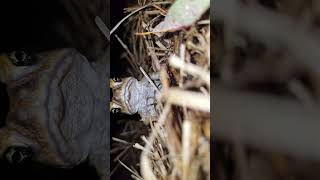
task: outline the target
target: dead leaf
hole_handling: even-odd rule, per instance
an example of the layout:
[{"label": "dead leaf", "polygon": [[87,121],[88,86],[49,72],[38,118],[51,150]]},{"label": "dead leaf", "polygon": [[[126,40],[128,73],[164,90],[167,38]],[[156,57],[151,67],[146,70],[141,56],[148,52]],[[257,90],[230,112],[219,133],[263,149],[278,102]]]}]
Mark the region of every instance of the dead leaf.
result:
[{"label": "dead leaf", "polygon": [[190,26],[195,22],[209,9],[210,5],[210,0],[176,0],[172,6],[169,9],[168,13],[163,22],[159,23],[153,30],[153,32],[161,32],[174,31],[182,29],[182,28]]}]

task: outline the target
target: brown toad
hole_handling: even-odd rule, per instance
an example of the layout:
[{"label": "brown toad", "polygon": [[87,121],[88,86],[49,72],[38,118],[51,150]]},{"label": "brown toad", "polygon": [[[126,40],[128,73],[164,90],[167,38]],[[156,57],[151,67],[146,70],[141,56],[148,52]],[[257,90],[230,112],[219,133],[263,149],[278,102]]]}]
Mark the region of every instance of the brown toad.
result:
[{"label": "brown toad", "polygon": [[[118,78],[110,79],[110,86],[112,89],[113,95],[112,100],[110,104],[110,108],[111,112],[116,113],[120,112],[121,113],[132,115],[138,113],[146,124],[148,124],[150,120],[155,119],[158,115],[156,105],[157,105],[156,101],[156,97],[157,89],[144,77],[139,81],[133,77],[127,77],[122,79]],[[161,89],[161,85],[158,73],[154,73],[149,76],[157,87],[157,88]]]},{"label": "brown toad", "polygon": [[32,56],[20,51],[0,55],[0,81],[5,84],[9,98],[9,111],[6,118],[5,126],[0,128],[0,154],[2,158],[7,158],[9,162],[15,163],[19,163],[27,159],[42,163],[64,168],[71,168],[86,160],[96,168],[101,178],[108,179],[109,163],[109,133],[108,110],[106,109],[108,89],[106,82],[106,78],[104,74],[100,74],[93,64],[88,62],[86,58],[73,49],[62,49],[54,51],[45,52]]}]

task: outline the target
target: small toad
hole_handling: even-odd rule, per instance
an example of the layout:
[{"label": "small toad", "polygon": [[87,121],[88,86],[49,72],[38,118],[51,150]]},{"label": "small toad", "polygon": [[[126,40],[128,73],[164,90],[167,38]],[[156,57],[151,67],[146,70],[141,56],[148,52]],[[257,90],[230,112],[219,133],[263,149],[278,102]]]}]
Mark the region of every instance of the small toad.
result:
[{"label": "small toad", "polygon": [[161,82],[158,73],[151,73],[150,78],[153,82],[155,86],[151,84],[146,77],[142,78],[139,82],[135,77],[118,78],[114,78],[110,80],[110,86],[112,89],[113,97],[112,95],[112,100],[110,104],[110,111],[113,113],[122,113],[131,115],[138,113],[141,117],[143,122],[147,124],[158,116],[156,96],[157,92],[156,85],[158,89],[161,89]]}]

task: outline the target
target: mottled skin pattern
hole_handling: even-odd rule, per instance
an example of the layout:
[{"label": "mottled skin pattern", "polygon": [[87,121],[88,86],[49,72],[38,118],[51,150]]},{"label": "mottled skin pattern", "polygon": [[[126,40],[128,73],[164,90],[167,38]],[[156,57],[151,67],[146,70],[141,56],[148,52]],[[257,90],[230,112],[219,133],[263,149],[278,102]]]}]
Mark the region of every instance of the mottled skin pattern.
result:
[{"label": "mottled skin pattern", "polygon": [[31,160],[63,168],[71,168],[86,160],[96,168],[99,174],[102,179],[108,179],[109,165],[109,132],[108,111],[106,107],[108,90],[105,75],[101,74],[102,68],[96,70],[97,64],[90,64],[86,58],[73,49],[63,49],[59,50],[37,54],[38,61],[33,65],[29,66],[14,66],[6,54],[0,55],[0,81],[6,84],[8,93],[10,100],[10,109],[6,121],[6,126],[0,128],[0,154],[2,158],[11,158],[6,153],[10,147],[23,147],[29,149],[32,153]]},{"label": "mottled skin pattern", "polygon": [[[142,120],[147,124],[153,119],[158,116],[156,105],[157,104],[156,100],[156,96],[157,90],[149,82],[145,77],[139,81],[133,77],[129,77],[125,78],[116,80],[112,79],[110,82],[110,87],[112,88],[113,94],[112,101],[110,105],[110,110],[113,112],[119,112],[131,115],[137,113],[141,116]],[[159,75],[155,73],[150,75],[150,77],[158,88],[161,89],[161,85]]]}]

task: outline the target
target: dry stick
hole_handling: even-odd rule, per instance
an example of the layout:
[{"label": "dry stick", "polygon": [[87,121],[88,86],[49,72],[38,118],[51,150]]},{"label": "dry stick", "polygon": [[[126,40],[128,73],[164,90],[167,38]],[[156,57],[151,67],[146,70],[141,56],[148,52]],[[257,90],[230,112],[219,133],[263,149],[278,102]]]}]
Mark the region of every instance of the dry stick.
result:
[{"label": "dry stick", "polygon": [[126,149],[125,147],[123,151],[122,149],[122,152],[117,155],[114,159],[113,161],[116,162],[117,160],[121,160],[119,159],[124,156],[124,158],[126,154],[127,156],[127,152],[131,147],[132,146],[127,146]]},{"label": "dry stick", "polygon": [[161,65],[160,64],[159,60],[155,53],[152,49],[149,49],[151,47],[147,40],[145,38],[145,41],[144,41],[151,56],[151,58],[155,65],[157,69],[156,71],[160,70]]},{"label": "dry stick", "polygon": [[110,174],[111,177],[118,169],[121,164],[119,163],[116,164],[116,165],[112,170]]},{"label": "dry stick", "polygon": [[140,178],[132,174],[131,173],[131,178],[137,180],[144,180]]},{"label": "dry stick", "polygon": [[206,95],[210,95],[211,94],[207,91],[209,90],[207,90],[203,87],[200,87],[200,91],[204,94]]},{"label": "dry stick", "polygon": [[150,143],[145,136],[142,136],[141,139],[146,143],[144,144],[148,144],[149,147],[150,145],[152,152],[154,149]]},{"label": "dry stick", "polygon": [[131,169],[137,174],[139,175],[140,179],[142,178],[139,174],[139,173],[131,164]]},{"label": "dry stick", "polygon": [[129,55],[131,60],[134,60],[135,59],[133,54],[131,52],[128,47],[118,36],[119,35],[115,35],[116,38],[121,45]]},{"label": "dry stick", "polygon": [[211,52],[210,48],[211,50],[210,43],[210,30],[209,30],[206,35],[209,42],[208,44],[207,42],[208,49],[207,50],[207,54],[208,66],[210,69],[210,63],[211,61],[210,56]]},{"label": "dry stick", "polygon": [[170,84],[169,80],[168,79],[168,75],[165,68],[163,66],[160,70],[160,77],[162,84],[162,89],[165,91],[169,88]]},{"label": "dry stick", "polygon": [[112,137],[112,140],[118,142],[125,144],[130,144],[130,143],[124,140],[114,137]]},{"label": "dry stick", "polygon": [[149,76],[144,70],[141,66],[139,68],[140,70],[147,79],[149,82],[155,89],[159,94],[160,92],[160,91],[154,83]]},{"label": "dry stick", "polygon": [[308,89],[302,84],[303,83],[299,81],[295,79],[288,82],[288,87],[290,91],[294,94],[296,98],[300,100],[305,106],[316,111],[318,110],[318,106],[317,106],[315,101],[312,96],[312,95]]},{"label": "dry stick", "polygon": [[157,10],[152,10],[154,11],[146,11],[145,14],[148,15],[157,15],[161,14],[162,16],[161,11]]},{"label": "dry stick", "polygon": [[114,28],[112,28],[111,32],[110,30],[110,35],[112,35],[115,30],[127,19],[134,14],[146,8],[154,5],[167,4],[171,4],[171,2],[169,1],[165,1],[163,2],[156,2],[148,4],[137,9],[129,14],[116,24]]},{"label": "dry stick", "polygon": [[107,39],[110,41],[110,32],[106,25],[105,25],[99,16],[96,16],[95,18],[95,22],[98,27]]},{"label": "dry stick", "polygon": [[[182,43],[180,46],[180,50],[179,54],[181,58],[181,61],[185,62],[186,51],[186,47],[185,44]],[[185,76],[184,68],[180,68],[180,76],[179,87],[182,88],[183,88],[183,79]]]},{"label": "dry stick", "polygon": [[210,85],[210,73],[205,70],[204,69],[192,64],[183,62],[180,58],[175,55],[174,55],[170,57],[169,60],[170,65],[176,68],[182,69],[186,72],[190,74],[195,76],[199,76],[209,87]]},{"label": "dry stick", "polygon": [[126,44],[116,35],[115,36],[118,41],[128,54],[130,59],[132,60],[128,60],[130,64],[132,67],[133,68],[137,71],[139,72],[138,69],[139,69],[137,65],[134,63],[133,63],[135,59],[134,55],[133,55]]},{"label": "dry stick", "polygon": [[142,36],[154,34],[153,32],[139,32],[135,33],[135,35]]},{"label": "dry stick", "polygon": [[161,13],[160,14],[164,16],[167,14],[167,11],[156,5],[153,5],[153,7],[154,7],[159,10],[160,10]]},{"label": "dry stick", "polygon": [[178,88],[169,88],[168,90],[164,91],[163,90],[162,98],[164,98],[169,103],[177,105],[184,107],[194,108],[195,109],[207,112],[210,112],[210,96],[206,95],[203,95],[203,93],[201,93],[190,91],[185,91]]},{"label": "dry stick", "polygon": [[[146,179],[151,180],[157,180],[156,176],[154,175],[150,161],[148,158],[148,153],[147,151],[143,151],[141,155],[140,165],[141,169],[142,176]],[[157,124],[157,126],[162,127],[166,121],[167,116],[169,113],[171,109],[171,104],[167,103],[164,108],[162,113],[159,118]],[[148,150],[153,147],[151,147],[156,137],[155,131],[152,131],[152,132],[149,138],[149,143],[144,147]]]},{"label": "dry stick", "polygon": [[120,164],[128,170],[133,174],[141,179],[144,179],[138,175],[140,174],[138,174],[131,169],[122,162],[119,160],[118,160]]},{"label": "dry stick", "polygon": [[188,179],[190,170],[189,168],[191,160],[191,151],[192,147],[191,143],[192,139],[192,124],[190,120],[185,120],[183,123],[182,140],[182,146],[183,144],[182,153],[182,179]]},{"label": "dry stick", "polygon": [[[172,51],[169,49],[167,49],[164,47],[165,48],[161,47],[160,48],[161,44],[160,46],[156,43],[159,47],[150,47],[147,49],[151,49],[157,51]],[[162,46],[163,46],[163,45],[162,44]]]},{"label": "dry stick", "polygon": [[[167,55],[166,53],[155,53],[156,56],[163,57]],[[148,55],[150,55],[149,53]]]},{"label": "dry stick", "polygon": [[201,21],[197,22],[197,24],[202,25],[209,25],[210,24],[210,20],[199,20]]},{"label": "dry stick", "polygon": [[119,151],[122,151],[124,149],[123,146],[118,146],[116,147],[115,147],[110,150],[110,154],[113,154]]},{"label": "dry stick", "polygon": [[[160,47],[160,48],[157,50],[161,49],[160,50],[168,51],[170,49],[168,49],[158,40],[154,43]],[[156,49],[155,48],[155,50],[156,50]]]},{"label": "dry stick", "polygon": [[146,148],[144,147],[138,143],[136,143],[132,146],[135,148],[140,150],[149,152],[151,156],[153,153],[152,152],[147,150],[148,149],[144,149]]}]

